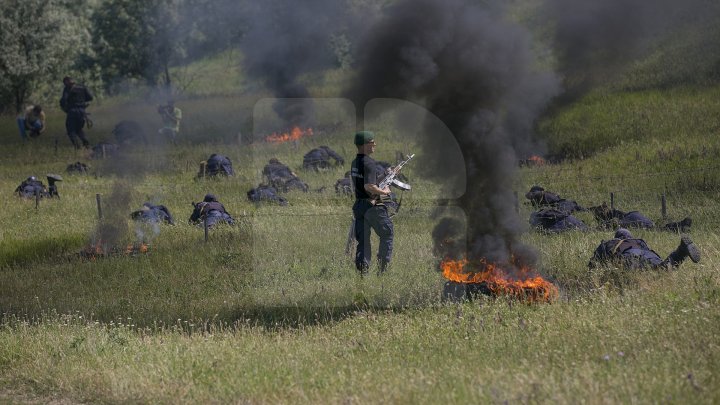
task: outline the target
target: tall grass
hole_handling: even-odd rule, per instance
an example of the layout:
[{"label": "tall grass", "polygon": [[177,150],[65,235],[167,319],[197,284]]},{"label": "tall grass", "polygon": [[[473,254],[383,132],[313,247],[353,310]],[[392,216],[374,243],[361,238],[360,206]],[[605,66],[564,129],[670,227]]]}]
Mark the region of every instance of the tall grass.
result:
[{"label": "tall grass", "polygon": [[[683,89],[595,94],[542,123],[552,149],[578,158],[556,164],[521,168],[517,178],[507,180],[519,196],[518,215],[527,219],[532,209],[521,198],[534,183],[588,206],[608,201],[611,192],[618,209],[639,209],[658,223],[693,216],[692,237],[703,253],[700,264],[684,263],[678,270],[633,272],[611,267],[588,270],[587,261],[600,240],[610,238],[611,231],[597,229],[589,212],[578,213],[594,230],[551,235],[528,231],[522,239],[539,251],[539,271],[562,288],[560,298],[550,305],[529,305],[502,298],[483,297],[456,305],[440,300],[443,283],[432,249],[433,210],[438,205],[436,185],[417,177],[413,165],[443,156],[420,156],[406,169],[415,190],[405,194],[402,211],[395,219],[395,256],[388,275],[358,278],[351,258],[344,253],[352,200],[335,194],[332,186],[348,167],[318,173],[301,171],[302,153],[324,143],[352,160],[351,125],[335,126],[327,119],[318,134],[295,143],[276,145],[236,136],[254,109],[256,96],[190,98],[179,103],[186,113],[179,145],[169,145],[154,137],[147,146],[126,149],[123,160],[88,160],[84,151],[75,151],[62,136],[55,149],[54,135],[62,132],[62,117],[51,115],[49,133],[29,144],[20,144],[11,120],[0,120],[0,191],[0,348],[0,402],[177,403],[279,402],[283,403],[396,402],[716,403],[720,397],[718,330],[720,323],[720,238],[716,216],[720,210],[716,89]],[[179,224],[148,233],[150,252],[144,255],[86,259],[78,253],[92,241],[98,222],[96,193],[106,202],[118,179],[131,183],[129,212],[148,200],[168,206]],[[286,194],[291,206],[258,206],[246,200],[246,191],[260,183],[262,166],[273,156],[295,169],[314,192]],[[57,172],[78,159],[91,163],[90,175],[67,175],[60,185],[61,200],[23,201],[11,192],[26,176]],[[109,103],[92,109],[97,124],[90,134],[93,140],[110,139],[112,126],[121,118],[139,119],[149,132],[157,123],[152,103]],[[215,192],[239,225],[213,228],[206,243],[202,229],[189,224],[190,203]],[[237,174],[233,179],[196,179],[197,164],[214,151],[232,157]],[[386,136],[376,158],[393,162],[395,151],[421,150],[417,141],[383,125],[376,130]],[[680,235],[651,230],[635,232],[663,257],[677,247]],[[136,240],[135,225],[128,219],[123,244]],[[667,219],[660,212],[660,195],[667,198]]]}]

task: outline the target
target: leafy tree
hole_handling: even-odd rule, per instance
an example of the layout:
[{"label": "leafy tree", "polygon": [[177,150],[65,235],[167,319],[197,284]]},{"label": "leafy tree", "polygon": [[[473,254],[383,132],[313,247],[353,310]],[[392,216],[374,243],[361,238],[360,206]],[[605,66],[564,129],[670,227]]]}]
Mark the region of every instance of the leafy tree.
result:
[{"label": "leafy tree", "polygon": [[111,86],[127,79],[142,79],[150,86],[161,85],[170,87],[171,83],[170,67],[186,62],[193,57],[224,49],[230,41],[220,38],[237,36],[239,31],[235,18],[242,7],[227,0],[108,0],[101,4],[93,17],[93,46],[95,54],[95,62],[101,67],[103,80]]},{"label": "leafy tree", "polygon": [[[0,4],[0,76],[0,112],[12,108],[17,112],[21,111],[28,98],[40,87],[72,68],[78,56],[84,52],[86,48],[83,43],[88,37],[83,24],[77,20],[83,17],[71,12],[68,1],[60,0],[2,0]],[[75,7],[82,2],[73,2]]]}]

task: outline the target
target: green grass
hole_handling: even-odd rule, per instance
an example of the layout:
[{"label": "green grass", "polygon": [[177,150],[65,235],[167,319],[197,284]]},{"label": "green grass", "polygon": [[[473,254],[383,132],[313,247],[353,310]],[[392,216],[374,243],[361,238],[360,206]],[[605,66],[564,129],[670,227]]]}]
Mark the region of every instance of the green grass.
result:
[{"label": "green grass", "polygon": [[[334,195],[333,183],[345,173],[354,152],[349,140],[354,129],[342,104],[322,104],[316,134],[295,144],[272,145],[261,141],[273,121],[266,104],[255,104],[264,94],[261,89],[239,94],[209,90],[177,101],[185,114],[178,146],[167,145],[154,135],[159,123],[154,103],[111,100],[90,108],[96,126],[88,133],[93,141],[111,138],[110,130],[119,119],[137,119],[152,137],[149,145],[127,150],[123,160],[89,161],[84,152],[72,149],[64,135],[62,116],[50,113],[48,133],[29,144],[21,144],[12,119],[0,117],[0,205],[0,398],[0,402],[20,403],[75,402],[104,403],[336,403],[340,402],[447,403],[519,402],[524,403],[717,403],[719,399],[720,269],[720,180],[717,87],[636,91],[598,91],[541,123],[552,153],[576,157],[558,164],[521,168],[518,177],[507,182],[520,197],[519,214],[524,222],[532,209],[521,200],[532,184],[539,184],[587,207],[613,198],[619,210],[638,209],[660,224],[689,215],[694,219],[692,236],[702,252],[701,264],[685,263],[676,271],[631,272],[610,267],[588,271],[587,262],[598,243],[612,232],[597,229],[551,236],[529,231],[521,237],[540,253],[539,271],[560,287],[560,299],[549,305],[529,305],[501,298],[451,304],[440,300],[443,283],[432,249],[430,214],[437,204],[439,186],[417,176],[421,163],[447,157],[421,153],[423,140],[408,138],[391,126],[392,120],[377,121],[383,139],[376,158],[393,162],[396,150],[420,153],[407,169],[413,187],[396,219],[396,254],[389,274],[360,279],[344,250],[352,200]],[[109,216],[111,191],[121,183],[128,187],[129,204],[115,210],[122,218],[148,200],[167,205],[179,224],[153,232],[147,256],[85,259],[78,254],[94,237],[97,224],[96,194],[100,194]],[[256,206],[246,200],[246,191],[261,181],[261,169],[271,156],[289,164],[317,192],[288,194],[290,207]],[[64,173],[65,165],[79,160],[91,163],[89,176],[66,176],[59,186],[62,200],[20,201],[11,192],[29,174]],[[211,230],[207,244],[202,229],[186,223],[191,205],[209,191],[215,193],[240,223]],[[325,143],[345,156],[347,164],[319,174],[301,171],[302,154]],[[195,179],[199,162],[215,151],[227,155],[234,161],[237,177],[220,180]],[[655,231],[636,231],[663,257],[678,245],[679,235]],[[349,73],[330,72],[314,92],[331,97]],[[122,244],[135,241],[135,228],[128,218]],[[661,218],[660,195],[667,199],[667,219]],[[589,213],[577,214],[594,227]]]}]

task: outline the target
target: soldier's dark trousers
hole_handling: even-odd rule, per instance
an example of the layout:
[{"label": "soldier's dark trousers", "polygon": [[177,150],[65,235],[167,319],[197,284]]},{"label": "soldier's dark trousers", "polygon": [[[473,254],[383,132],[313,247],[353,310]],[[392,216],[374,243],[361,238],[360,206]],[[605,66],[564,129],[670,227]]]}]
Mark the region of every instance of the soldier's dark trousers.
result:
[{"label": "soldier's dark trousers", "polygon": [[379,244],[380,244],[377,257],[380,267],[379,271],[384,271],[386,266],[390,261],[392,256],[394,228],[385,206],[374,206],[367,200],[357,200],[353,206],[353,212],[355,219],[355,237],[358,243],[355,260],[356,268],[362,273],[366,272],[369,267],[371,254],[371,233],[370,229],[373,229],[380,238]]},{"label": "soldier's dark trousers", "polygon": [[70,109],[67,114],[65,123],[67,134],[73,144],[78,149],[80,146],[78,139],[79,138],[83,146],[89,146],[89,142],[86,138],[83,129],[85,125],[85,111],[81,109]]}]

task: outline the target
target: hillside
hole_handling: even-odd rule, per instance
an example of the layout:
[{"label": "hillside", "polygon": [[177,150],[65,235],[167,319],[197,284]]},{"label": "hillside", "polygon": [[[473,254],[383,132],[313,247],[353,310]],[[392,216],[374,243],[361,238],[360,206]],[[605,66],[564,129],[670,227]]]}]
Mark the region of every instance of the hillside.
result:
[{"label": "hillside", "polygon": [[[119,157],[90,160],[88,151],[73,149],[64,134],[63,115],[49,107],[47,133],[29,143],[21,143],[12,117],[0,117],[0,280],[0,402],[21,403],[438,403],[638,403],[717,403],[720,397],[717,367],[720,362],[720,231],[720,89],[713,52],[697,52],[698,36],[691,31],[661,40],[620,75],[603,80],[571,102],[552,105],[536,123],[546,147],[546,165],[522,165],[506,179],[506,187],[518,196],[516,212],[524,225],[533,209],[522,196],[536,184],[588,207],[606,202],[620,209],[641,211],[658,224],[693,217],[691,236],[702,252],[700,264],[687,261],[673,271],[629,271],[611,266],[589,270],[587,263],[599,241],[611,238],[613,230],[601,229],[589,211],[576,214],[592,229],[551,235],[526,228],[520,239],[538,253],[538,273],[554,283],[561,293],[552,303],[530,304],[507,297],[480,296],[457,304],[440,299],[444,284],[432,236],[438,211],[470,216],[455,204],[465,189],[448,190],[421,175],[429,161],[455,163],[464,157],[429,148],[433,140],[413,135],[406,116],[389,114],[367,122],[378,134],[377,159],[394,162],[397,154],[419,153],[404,171],[414,189],[405,193],[395,223],[395,258],[387,275],[359,278],[345,249],[353,199],[335,194],[334,182],[344,176],[354,155],[355,110],[338,96],[356,72],[338,69],[302,76],[316,100],[317,123],[312,136],[278,145],[264,140],[278,125],[268,88],[244,75],[242,54],[229,51],[174,70],[187,83],[176,104],[184,111],[181,132],[176,146],[155,135],[160,122],[155,109],[163,99],[144,87],[129,94],[99,100],[89,108],[95,126],[88,133],[93,142],[113,140],[112,129],[119,120],[132,119],[141,124],[150,142],[125,147]],[[311,192],[288,192],[289,207],[253,204],[245,193],[262,182],[262,168],[272,156],[289,165],[308,184]],[[99,197],[107,220],[114,217],[122,234],[120,246],[144,241],[150,246],[147,254],[87,258],[80,254],[97,239]],[[194,202],[214,192],[239,224],[211,229],[206,242],[203,228],[186,223]],[[11,192],[28,175],[63,174],[59,200],[21,200]],[[133,224],[128,215],[147,201],[167,205],[178,225],[149,230]],[[345,165],[320,172],[302,171],[302,154],[319,145],[328,145],[345,158]],[[197,178],[198,167],[213,152],[229,156],[237,175],[220,179]],[[657,230],[632,230],[663,257],[677,247],[681,235]],[[66,175],[64,167],[79,160],[90,164],[88,175]],[[453,150],[462,152],[449,134],[437,133]]]}]

